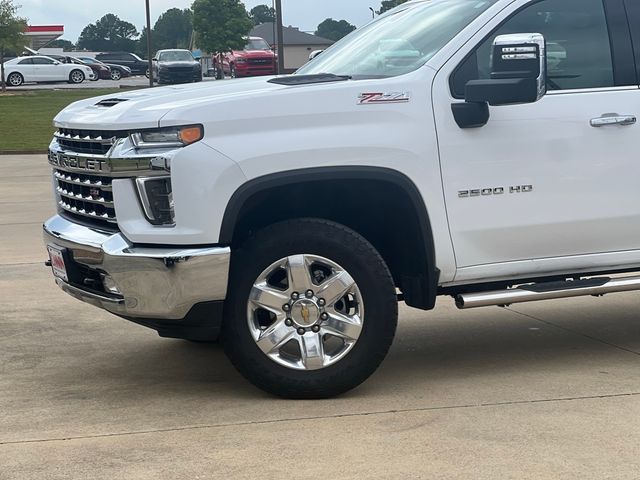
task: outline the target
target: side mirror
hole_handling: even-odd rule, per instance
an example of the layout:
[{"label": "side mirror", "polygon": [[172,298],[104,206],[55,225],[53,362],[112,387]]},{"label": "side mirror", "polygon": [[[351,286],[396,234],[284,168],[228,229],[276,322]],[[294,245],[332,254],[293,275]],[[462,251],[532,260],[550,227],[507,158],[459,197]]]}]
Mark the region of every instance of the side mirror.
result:
[{"label": "side mirror", "polygon": [[546,93],[546,82],[547,66],[546,43],[543,35],[535,33],[503,35],[496,37],[493,44],[490,79],[468,81],[465,87],[465,104],[453,104],[452,108],[456,121],[461,128],[473,128],[483,126],[489,121],[489,112],[488,105],[495,106],[534,103],[541,99]]}]

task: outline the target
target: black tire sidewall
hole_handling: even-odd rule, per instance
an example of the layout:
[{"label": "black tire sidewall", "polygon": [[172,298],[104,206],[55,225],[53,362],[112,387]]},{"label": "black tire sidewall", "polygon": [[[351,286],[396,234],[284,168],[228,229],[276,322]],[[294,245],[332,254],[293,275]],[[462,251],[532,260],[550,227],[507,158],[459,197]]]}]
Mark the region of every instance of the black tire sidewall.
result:
[{"label": "black tire sidewall", "polygon": [[[233,256],[230,292],[225,309],[224,342],[228,354],[234,364],[248,379],[261,388],[275,394],[292,398],[322,398],[339,394],[360,384],[373,373],[384,358],[393,339],[397,321],[397,300],[391,276],[381,257],[364,238],[343,226],[322,220],[304,219],[273,226],[260,233]],[[357,342],[344,358],[334,364],[319,370],[299,371],[278,364],[266,356],[259,348],[249,332],[247,317],[247,300],[254,281],[272,263],[287,256],[301,253],[321,256],[332,260],[348,271],[359,287],[364,305],[363,329]],[[278,234],[279,227],[287,230],[285,235]]]}]

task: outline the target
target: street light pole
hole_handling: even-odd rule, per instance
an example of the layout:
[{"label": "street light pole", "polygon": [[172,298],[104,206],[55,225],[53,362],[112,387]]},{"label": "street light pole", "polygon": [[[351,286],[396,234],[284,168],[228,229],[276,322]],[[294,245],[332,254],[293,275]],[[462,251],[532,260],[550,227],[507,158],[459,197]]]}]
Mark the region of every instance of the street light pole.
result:
[{"label": "street light pole", "polygon": [[277,38],[276,40],[277,44],[278,66],[278,74],[284,74],[284,56],[283,33],[283,28],[282,5],[282,0],[275,0],[276,10],[276,20]]},{"label": "street light pole", "polygon": [[152,37],[151,28],[150,11],[149,0],[145,0],[146,8],[147,37],[147,48],[148,64],[149,80],[149,84],[150,88],[153,88],[153,76],[152,71],[153,67],[152,58],[152,44],[151,35]]}]

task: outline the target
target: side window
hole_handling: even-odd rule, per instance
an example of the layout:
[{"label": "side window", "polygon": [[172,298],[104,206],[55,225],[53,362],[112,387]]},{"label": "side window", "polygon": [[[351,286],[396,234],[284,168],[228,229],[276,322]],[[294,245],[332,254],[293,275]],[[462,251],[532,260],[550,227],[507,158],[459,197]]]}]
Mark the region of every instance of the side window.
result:
[{"label": "side window", "polygon": [[452,81],[453,94],[457,97],[464,97],[464,87],[470,79],[486,79],[490,77],[491,48],[494,38],[499,35],[515,33],[542,33],[547,41],[548,74],[547,72],[548,90],[561,90],[610,87],[615,85],[611,47],[603,0],[542,0],[527,7],[515,14],[502,25],[461,64],[454,74]]},{"label": "side window", "polygon": [[33,63],[33,59],[31,58],[21,60],[18,64],[21,65],[32,65]]},{"label": "side window", "polygon": [[37,65],[50,65],[54,63],[54,61],[48,58],[36,57],[37,58],[33,58],[33,63]]}]

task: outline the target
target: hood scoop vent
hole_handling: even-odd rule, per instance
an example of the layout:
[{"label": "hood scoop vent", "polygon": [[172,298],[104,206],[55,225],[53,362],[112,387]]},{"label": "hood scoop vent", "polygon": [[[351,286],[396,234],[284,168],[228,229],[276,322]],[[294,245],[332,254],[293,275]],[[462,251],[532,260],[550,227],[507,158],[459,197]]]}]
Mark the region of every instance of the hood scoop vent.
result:
[{"label": "hood scoop vent", "polygon": [[127,101],[127,99],[111,98],[107,99],[104,99],[94,105],[102,107],[108,107],[106,108],[112,107],[120,103]]}]

